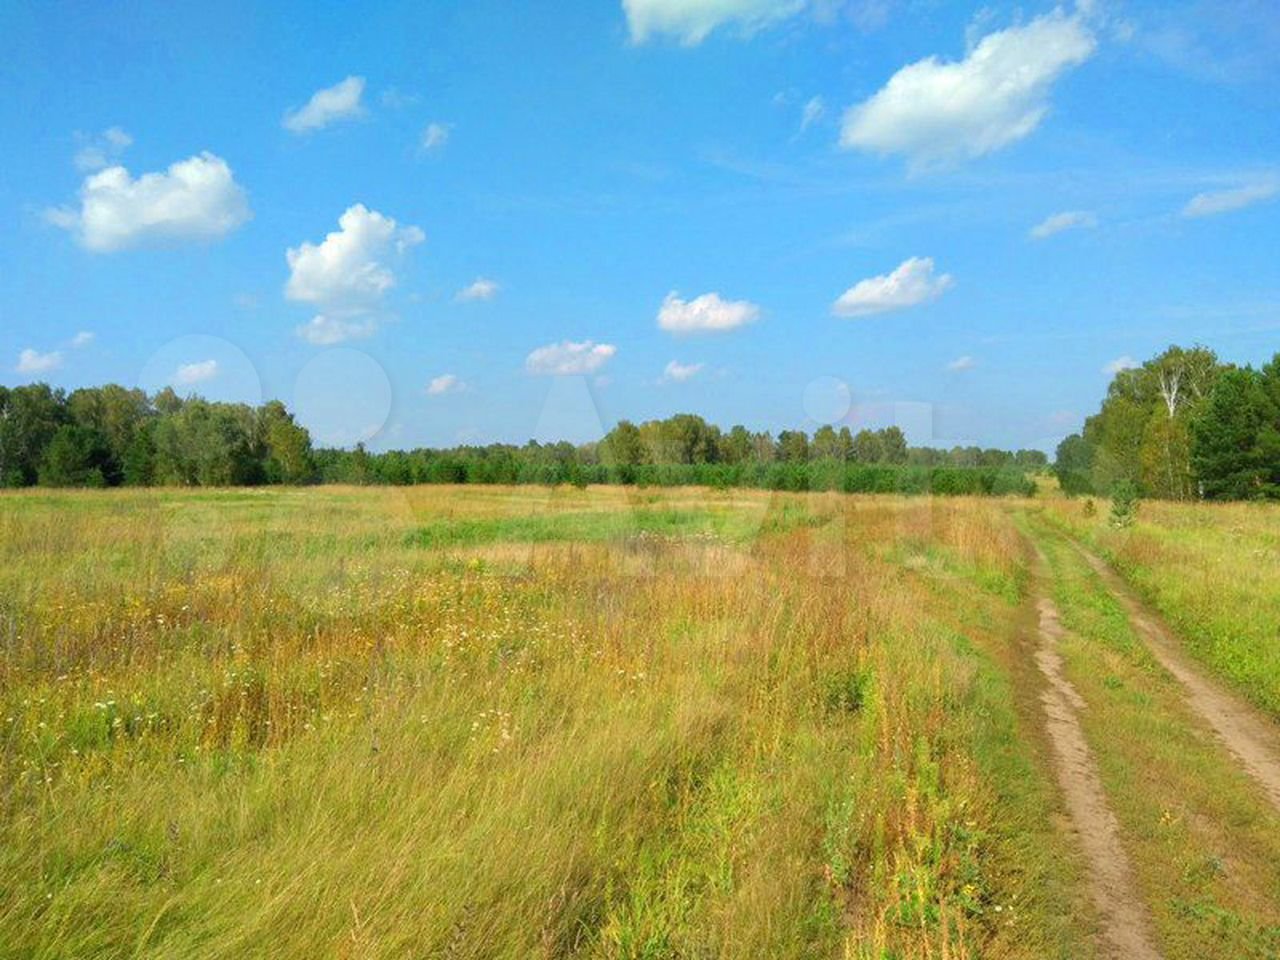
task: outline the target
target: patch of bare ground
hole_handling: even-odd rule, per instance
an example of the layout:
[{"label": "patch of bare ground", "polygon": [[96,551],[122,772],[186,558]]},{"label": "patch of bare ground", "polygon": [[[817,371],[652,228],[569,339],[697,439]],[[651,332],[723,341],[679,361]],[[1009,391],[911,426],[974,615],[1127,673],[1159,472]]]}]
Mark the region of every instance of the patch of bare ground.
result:
[{"label": "patch of bare ground", "polygon": [[1138,599],[1115,571],[1101,558],[1076,543],[1076,548],[1124,608],[1134,629],[1146,644],[1159,663],[1180,682],[1187,692],[1187,704],[1212,728],[1220,740],[1261,787],[1273,805],[1280,810],[1280,732],[1275,724],[1250,705],[1201,672],[1151,611]]},{"label": "patch of bare ground", "polygon": [[1046,684],[1041,696],[1047,734],[1054,753],[1054,767],[1074,833],[1088,864],[1088,884],[1099,916],[1102,955],[1129,960],[1157,960],[1161,956],[1154,945],[1152,927],[1121,840],[1119,824],[1107,801],[1098,770],[1077,715],[1086,705],[1066,676],[1058,647],[1065,634],[1054,602],[1043,597],[1039,602],[1039,643],[1035,657]]}]

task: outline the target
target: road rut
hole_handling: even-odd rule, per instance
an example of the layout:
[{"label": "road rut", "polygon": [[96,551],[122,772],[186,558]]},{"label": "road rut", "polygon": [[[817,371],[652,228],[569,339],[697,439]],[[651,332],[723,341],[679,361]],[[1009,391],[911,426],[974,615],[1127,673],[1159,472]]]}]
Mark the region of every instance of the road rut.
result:
[{"label": "road rut", "polygon": [[1219,739],[1260,786],[1276,809],[1280,811],[1280,728],[1256,709],[1215,681],[1205,676],[1122,579],[1105,561],[1076,542],[1076,548],[1124,608],[1132,625],[1160,664],[1179,681],[1187,692],[1187,703],[1213,730]]},{"label": "road rut", "polygon": [[1054,756],[1054,768],[1078,842],[1088,862],[1090,891],[1101,921],[1101,936],[1104,956],[1129,960],[1159,960],[1152,927],[1121,840],[1119,823],[1108,804],[1097,766],[1086,740],[1077,714],[1086,705],[1066,676],[1058,648],[1065,634],[1056,607],[1046,596],[1038,602],[1039,638],[1035,659],[1047,683],[1041,695],[1047,733]]}]

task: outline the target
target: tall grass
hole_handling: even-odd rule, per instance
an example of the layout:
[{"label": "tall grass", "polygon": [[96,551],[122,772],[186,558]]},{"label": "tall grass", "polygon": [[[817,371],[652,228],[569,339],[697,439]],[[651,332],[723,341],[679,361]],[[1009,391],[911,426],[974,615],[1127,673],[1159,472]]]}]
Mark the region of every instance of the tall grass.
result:
[{"label": "tall grass", "polygon": [[308,491],[20,494],[0,499],[0,952],[18,956],[279,957],[930,957],[1079,955],[1083,946],[1069,910],[1071,867],[1049,822],[1045,776],[1025,744],[1002,667],[1025,576],[1016,532],[995,503],[701,491],[328,488]]}]

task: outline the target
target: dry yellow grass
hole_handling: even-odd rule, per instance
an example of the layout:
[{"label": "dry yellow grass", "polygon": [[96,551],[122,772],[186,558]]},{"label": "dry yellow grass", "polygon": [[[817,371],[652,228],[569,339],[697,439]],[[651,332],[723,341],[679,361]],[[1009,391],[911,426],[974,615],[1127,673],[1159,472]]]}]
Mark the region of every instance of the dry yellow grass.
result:
[{"label": "dry yellow grass", "polygon": [[184,493],[136,492],[5,495],[0,530],[0,953],[22,956],[875,957],[1082,956],[1070,860],[1050,823],[1051,791],[1014,708],[1004,667],[1026,577],[1018,535],[997,503],[729,493],[426,488]]}]

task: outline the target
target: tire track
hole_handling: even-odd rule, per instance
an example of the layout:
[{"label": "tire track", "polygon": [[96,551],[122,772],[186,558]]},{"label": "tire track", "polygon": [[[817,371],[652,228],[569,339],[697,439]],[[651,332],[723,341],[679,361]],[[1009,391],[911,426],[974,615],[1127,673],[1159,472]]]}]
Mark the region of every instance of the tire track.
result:
[{"label": "tire track", "polygon": [[1161,625],[1158,619],[1136,596],[1120,576],[1102,559],[1074,540],[1073,545],[1102,580],[1107,589],[1123,607],[1133,627],[1161,666],[1176,678],[1186,690],[1188,704],[1213,730],[1221,742],[1261,787],[1274,807],[1280,811],[1280,729],[1254,707],[1201,672],[1177,642]]},{"label": "tire track", "polygon": [[1086,704],[1065,675],[1059,645],[1065,635],[1056,606],[1046,596],[1038,601],[1039,643],[1034,657],[1047,683],[1041,695],[1046,731],[1054,753],[1053,764],[1071,823],[1088,864],[1090,892],[1101,920],[1102,955],[1125,960],[1159,960],[1152,926],[1120,838],[1120,825],[1108,804],[1097,766],[1086,740],[1077,714]]}]

